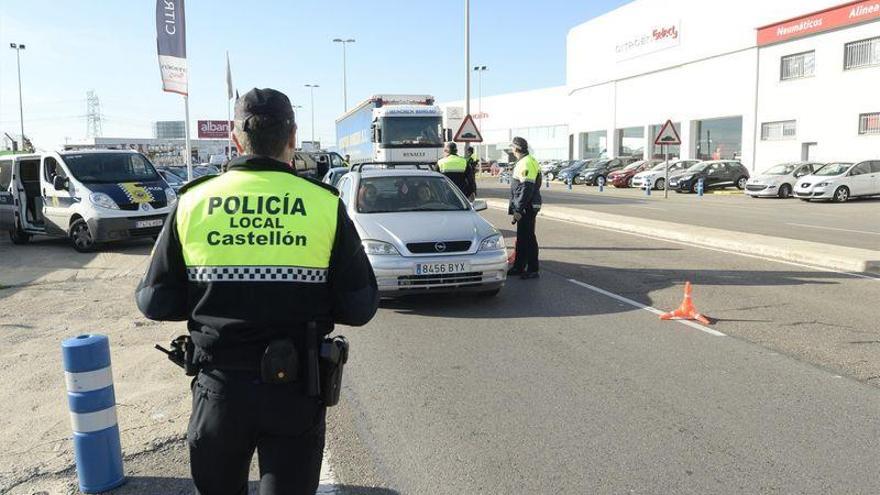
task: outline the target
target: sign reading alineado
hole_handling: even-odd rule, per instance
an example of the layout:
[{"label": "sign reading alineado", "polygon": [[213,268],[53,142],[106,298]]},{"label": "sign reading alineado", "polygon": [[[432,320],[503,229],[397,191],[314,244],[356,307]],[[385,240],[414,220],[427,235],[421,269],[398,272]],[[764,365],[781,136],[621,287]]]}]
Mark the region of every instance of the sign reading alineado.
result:
[{"label": "sign reading alineado", "polygon": [[867,0],[854,2],[841,6],[766,26],[758,29],[757,40],[758,46],[764,46],[830,30],[873,20],[880,19],[880,0]]}]

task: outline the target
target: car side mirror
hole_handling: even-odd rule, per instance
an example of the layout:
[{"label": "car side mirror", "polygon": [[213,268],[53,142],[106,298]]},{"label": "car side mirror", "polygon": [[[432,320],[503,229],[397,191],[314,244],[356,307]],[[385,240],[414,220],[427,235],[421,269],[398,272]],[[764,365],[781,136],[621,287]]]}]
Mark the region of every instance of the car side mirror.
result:
[{"label": "car side mirror", "polygon": [[53,179],[53,186],[56,191],[67,190],[69,186],[69,182],[68,179],[60,176],[55,176]]},{"label": "car side mirror", "polygon": [[475,212],[476,211],[484,211],[488,209],[487,201],[483,200],[476,200],[472,202],[472,206]]}]

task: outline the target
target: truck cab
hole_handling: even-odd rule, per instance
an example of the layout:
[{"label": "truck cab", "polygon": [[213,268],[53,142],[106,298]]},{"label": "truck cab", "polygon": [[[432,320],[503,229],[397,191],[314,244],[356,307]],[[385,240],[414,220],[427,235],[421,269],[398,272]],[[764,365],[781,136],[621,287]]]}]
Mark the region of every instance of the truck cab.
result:
[{"label": "truck cab", "polygon": [[135,151],[90,150],[7,156],[0,157],[0,230],[7,231],[13,244],[26,244],[35,235],[68,238],[76,251],[91,252],[102,243],[142,237],[157,237],[162,228],[166,217],[177,201],[177,196],[145,156]]},{"label": "truck cab", "polygon": [[435,163],[443,157],[442,152],[444,141],[443,116],[441,108],[434,106],[397,105],[374,109],[372,129],[375,151],[374,162],[412,162]]}]

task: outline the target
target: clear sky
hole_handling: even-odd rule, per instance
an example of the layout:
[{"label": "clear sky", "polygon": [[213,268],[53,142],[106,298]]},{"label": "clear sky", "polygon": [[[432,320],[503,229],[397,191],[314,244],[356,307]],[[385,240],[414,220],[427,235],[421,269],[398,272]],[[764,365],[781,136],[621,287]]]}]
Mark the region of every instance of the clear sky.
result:
[{"label": "clear sky", "polygon": [[[374,93],[414,93],[435,95],[439,102],[464,98],[463,0],[188,0],[186,6],[191,121],[210,119],[226,119],[225,54],[229,50],[235,87],[242,93],[253,87],[273,87],[286,93],[295,104],[303,105],[298,120],[302,137],[311,137],[309,92],[304,83],[320,84],[315,93],[316,137],[329,145],[335,140],[334,119],[342,113],[342,47],[330,41],[337,36],[357,39],[348,49],[349,107]],[[151,122],[158,120],[183,120],[183,97],[162,91],[156,52],[155,1],[151,0],[0,0],[0,133],[19,134],[18,103],[15,50],[8,48],[10,41],[27,45],[21,56],[25,132],[39,149],[53,149],[66,141],[78,142],[86,137],[86,92],[93,89],[100,97],[104,137],[152,137]],[[471,0],[471,63],[490,67],[483,77],[483,95],[565,84],[565,38],[568,30],[629,0]]]}]

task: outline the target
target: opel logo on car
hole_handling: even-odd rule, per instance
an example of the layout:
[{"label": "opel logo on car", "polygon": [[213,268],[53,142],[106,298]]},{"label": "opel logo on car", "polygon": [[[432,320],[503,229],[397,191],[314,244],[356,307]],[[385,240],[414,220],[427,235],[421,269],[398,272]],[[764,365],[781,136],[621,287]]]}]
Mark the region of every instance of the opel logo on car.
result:
[{"label": "opel logo on car", "polygon": [[445,243],[443,242],[437,242],[434,247],[437,252],[443,252],[445,251],[447,247]]},{"label": "opel logo on car", "polygon": [[149,209],[149,205],[146,203],[142,203],[140,208],[142,209],[140,210],[147,211]]}]

